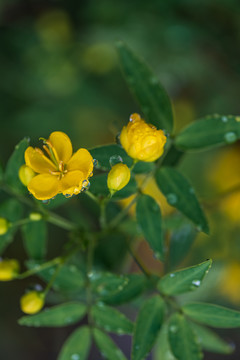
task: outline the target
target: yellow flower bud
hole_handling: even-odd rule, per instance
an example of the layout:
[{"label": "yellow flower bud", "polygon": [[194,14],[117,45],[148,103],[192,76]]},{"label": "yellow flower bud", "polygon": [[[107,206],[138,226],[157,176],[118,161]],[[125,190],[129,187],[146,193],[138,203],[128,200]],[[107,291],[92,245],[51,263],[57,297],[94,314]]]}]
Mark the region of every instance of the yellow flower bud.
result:
[{"label": "yellow flower bud", "polygon": [[110,171],[108,175],[107,182],[108,188],[111,189],[109,190],[114,192],[120,190],[127,185],[130,179],[131,175],[129,168],[128,169],[127,165],[121,163],[117,163],[119,164],[114,165]]},{"label": "yellow flower bud", "polygon": [[44,304],[44,297],[42,293],[35,291],[30,291],[21,297],[20,302],[20,306],[22,311],[27,314],[33,314],[37,313],[43,308]]},{"label": "yellow flower bud", "polygon": [[8,260],[4,260],[0,261],[0,281],[9,281],[15,278],[16,275],[18,274],[20,266],[19,265],[18,261],[14,259],[10,259]]},{"label": "yellow flower bud", "polygon": [[165,144],[167,139],[162,130],[158,130],[152,125],[147,123],[137,114],[133,114],[130,118],[128,125],[123,127],[120,136],[120,141],[123,147],[129,156],[136,160],[139,160],[147,162],[152,162],[158,159],[163,153]]},{"label": "yellow flower bud", "polygon": [[37,212],[31,212],[29,215],[30,220],[33,221],[40,221],[42,218],[42,214],[41,214]]},{"label": "yellow flower bud", "polygon": [[19,173],[18,173],[20,181],[21,181],[24,186],[27,186],[28,184],[31,180],[36,174],[35,173],[31,168],[26,165],[22,165],[19,170]]},{"label": "yellow flower bud", "polygon": [[3,235],[8,231],[10,224],[5,218],[0,217],[0,235]]}]

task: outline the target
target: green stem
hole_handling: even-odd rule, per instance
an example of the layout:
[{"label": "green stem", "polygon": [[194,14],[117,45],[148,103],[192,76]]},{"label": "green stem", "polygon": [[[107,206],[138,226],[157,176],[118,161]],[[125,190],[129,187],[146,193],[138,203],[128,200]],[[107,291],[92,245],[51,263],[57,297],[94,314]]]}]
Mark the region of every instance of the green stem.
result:
[{"label": "green stem", "polygon": [[36,273],[40,273],[39,272],[55,265],[60,264],[62,263],[62,259],[61,257],[57,257],[49,261],[37,266],[32,269],[26,271],[16,276],[16,279],[23,279],[36,274]]},{"label": "green stem", "polygon": [[45,216],[46,221],[55,225],[63,229],[71,231],[76,229],[77,227],[77,225],[70,221],[54,213],[50,212],[42,211]]},{"label": "green stem", "polygon": [[58,265],[54,273],[46,287],[43,293],[44,299],[51,288],[55,280],[61,269],[64,264],[64,263],[62,260]]},{"label": "green stem", "polygon": [[89,237],[87,252],[87,260],[86,269],[87,273],[86,290],[86,297],[87,311],[88,321],[90,328],[91,330],[94,324],[91,314],[92,300],[91,284],[90,279],[92,271],[93,263],[94,252],[95,244],[95,239],[91,237],[90,239]]},{"label": "green stem", "polygon": [[84,193],[87,195],[98,204],[99,204],[99,200],[97,196],[96,196],[88,190],[87,189]]},{"label": "green stem", "polygon": [[103,231],[106,227],[106,207],[109,200],[109,197],[105,197],[107,198],[103,198],[100,203],[100,220],[99,218],[101,229],[103,229]]},{"label": "green stem", "polygon": [[112,229],[116,227],[119,223],[128,213],[130,209],[134,204],[137,200],[139,195],[138,193],[127,206],[120,212],[116,216],[109,224],[109,228]]}]

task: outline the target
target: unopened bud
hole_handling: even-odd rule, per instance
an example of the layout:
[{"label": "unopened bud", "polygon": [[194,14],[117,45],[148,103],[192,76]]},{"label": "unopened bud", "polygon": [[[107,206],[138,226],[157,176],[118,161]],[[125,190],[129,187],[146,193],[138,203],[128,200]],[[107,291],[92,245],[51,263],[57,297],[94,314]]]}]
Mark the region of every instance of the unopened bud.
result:
[{"label": "unopened bud", "polygon": [[20,266],[18,261],[14,259],[6,259],[8,260],[4,260],[0,261],[0,281],[9,281],[15,278],[19,271]]},{"label": "unopened bud", "polygon": [[108,175],[107,182],[108,187],[111,193],[112,192],[118,191],[120,190],[127,185],[130,179],[131,175],[129,168],[128,169],[127,165],[121,163],[117,163],[119,164],[114,165],[110,171]]},{"label": "unopened bud", "polygon": [[19,170],[19,173],[18,173],[20,181],[21,181],[24,186],[27,186],[28,184],[31,180],[36,174],[35,173],[31,168],[26,165],[22,165]]},{"label": "unopened bud", "polygon": [[0,235],[3,235],[8,231],[10,224],[7,219],[0,217]]},{"label": "unopened bud", "polygon": [[42,218],[42,214],[41,214],[37,212],[31,212],[29,215],[30,220],[33,221],[40,221]]},{"label": "unopened bud", "polygon": [[44,298],[43,293],[35,291],[30,291],[21,297],[20,302],[20,306],[22,311],[27,314],[33,314],[37,313],[43,308],[44,304]]}]

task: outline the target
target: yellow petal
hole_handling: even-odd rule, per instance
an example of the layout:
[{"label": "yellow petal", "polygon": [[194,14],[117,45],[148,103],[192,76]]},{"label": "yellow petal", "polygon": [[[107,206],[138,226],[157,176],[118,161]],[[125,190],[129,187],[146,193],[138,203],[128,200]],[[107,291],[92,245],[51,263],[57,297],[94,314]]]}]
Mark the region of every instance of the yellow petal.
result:
[{"label": "yellow petal", "polygon": [[84,175],[82,171],[68,171],[68,173],[62,177],[62,178],[60,181],[60,189],[63,194],[66,195],[72,196],[73,194],[77,194],[81,192],[82,187],[82,183],[85,179]]},{"label": "yellow petal", "polygon": [[25,154],[25,159],[26,165],[32,169],[37,173],[49,173],[52,171],[56,171],[56,169],[54,165],[51,161],[51,160],[46,157],[40,149],[36,148],[31,147],[31,146],[26,149]]},{"label": "yellow petal", "polygon": [[54,148],[56,150],[59,161],[63,161],[63,163],[67,163],[71,157],[72,155],[72,145],[71,141],[68,136],[64,133],[59,131],[57,131],[50,134],[49,140]]},{"label": "yellow petal", "polygon": [[56,176],[48,174],[41,174],[36,176],[30,181],[28,185],[28,189],[33,195],[36,199],[41,200],[47,200],[52,198],[58,194],[60,190],[59,187],[60,182]]},{"label": "yellow petal", "polygon": [[75,153],[74,153],[72,157],[67,164],[67,169],[68,171],[79,170],[83,173],[84,178],[87,179],[91,174],[93,170],[93,159],[90,153],[86,149],[82,148]]}]

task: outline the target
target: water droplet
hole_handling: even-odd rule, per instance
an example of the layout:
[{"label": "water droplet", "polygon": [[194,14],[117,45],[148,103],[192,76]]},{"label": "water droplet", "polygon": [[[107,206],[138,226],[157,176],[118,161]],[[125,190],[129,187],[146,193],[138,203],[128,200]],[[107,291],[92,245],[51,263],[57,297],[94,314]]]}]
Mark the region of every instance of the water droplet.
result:
[{"label": "water droplet", "polygon": [[121,284],[119,287],[118,285],[118,290],[121,291],[123,290],[123,286]]},{"label": "water droplet", "polygon": [[135,349],[138,350],[139,349],[139,345],[135,345]]},{"label": "water droplet", "polygon": [[193,280],[192,283],[192,285],[196,286],[194,287],[199,287],[201,285],[201,281],[199,280]]},{"label": "water droplet", "polygon": [[77,270],[76,266],[74,265],[70,265],[69,269],[70,269],[71,272],[76,272]]},{"label": "water droplet", "polygon": [[71,355],[71,360],[80,360],[80,355],[76,353],[75,353]]},{"label": "water droplet", "polygon": [[195,194],[195,192],[194,188],[190,187],[192,188],[189,188],[189,193],[191,194]]},{"label": "water droplet", "polygon": [[166,195],[167,200],[170,205],[172,205],[176,204],[178,200],[177,195],[173,193],[170,193]]},{"label": "water droplet", "polygon": [[93,159],[93,165],[94,167],[98,167],[98,160],[97,159]]},{"label": "water droplet", "polygon": [[48,204],[50,203],[50,199],[46,200],[42,200],[42,203],[47,205]]},{"label": "water droplet", "polygon": [[35,290],[41,292],[43,289],[42,285],[38,284],[35,284],[34,287]]},{"label": "water droplet", "polygon": [[87,274],[88,278],[92,278],[94,274],[93,272],[90,272]]},{"label": "water droplet", "polygon": [[69,194],[65,194],[66,199],[67,198],[69,198],[73,195]]},{"label": "water droplet", "polygon": [[122,157],[119,155],[114,155],[110,157],[109,162],[111,167],[112,167],[117,164],[120,163],[124,162],[123,161]]},{"label": "water droplet", "polygon": [[229,132],[224,135],[224,140],[225,138],[226,143],[230,144],[235,142],[237,139],[237,135],[233,132]]},{"label": "water droplet", "polygon": [[161,256],[160,252],[156,252],[155,251],[154,256],[156,259],[160,259],[161,257]]},{"label": "water droplet", "polygon": [[228,118],[226,116],[222,116],[221,120],[223,121],[221,122],[226,122],[224,123],[228,122]]},{"label": "water droplet", "polygon": [[169,329],[172,333],[176,333],[178,329],[177,326],[173,325],[171,325]]},{"label": "water droplet", "polygon": [[159,81],[158,80],[156,77],[152,77],[150,80],[150,83],[154,85],[157,85]]},{"label": "water droplet", "polygon": [[175,277],[175,274],[171,273],[170,276],[171,278]]},{"label": "water droplet", "polygon": [[104,307],[104,303],[100,301],[96,304],[100,307]]},{"label": "water droplet", "polygon": [[65,319],[65,322],[69,324],[73,322],[73,318],[71,317],[69,317]]}]

